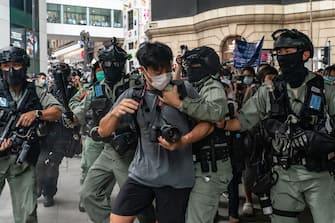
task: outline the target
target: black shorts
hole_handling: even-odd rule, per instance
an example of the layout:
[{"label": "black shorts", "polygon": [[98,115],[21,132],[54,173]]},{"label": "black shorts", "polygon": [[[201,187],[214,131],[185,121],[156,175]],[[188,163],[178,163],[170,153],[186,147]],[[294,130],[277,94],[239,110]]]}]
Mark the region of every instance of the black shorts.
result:
[{"label": "black shorts", "polygon": [[161,223],[185,223],[185,214],[187,207],[190,192],[191,188],[178,189],[168,186],[156,188],[143,185],[130,178],[127,179],[127,180],[120,190],[120,191],[113,203],[112,213],[116,215],[125,216],[133,216],[137,215],[150,206],[155,198],[157,216],[157,220]]}]

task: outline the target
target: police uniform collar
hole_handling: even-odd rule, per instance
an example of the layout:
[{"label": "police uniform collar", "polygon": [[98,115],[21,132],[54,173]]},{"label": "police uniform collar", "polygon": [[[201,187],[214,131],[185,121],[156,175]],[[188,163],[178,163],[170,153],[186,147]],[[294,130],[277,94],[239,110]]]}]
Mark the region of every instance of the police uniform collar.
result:
[{"label": "police uniform collar", "polygon": [[[305,85],[307,85],[305,84],[316,76],[316,74],[310,71],[308,71],[308,73],[305,77],[305,79],[302,84],[297,88],[299,88]],[[289,89],[293,89],[295,88],[291,88],[289,84],[287,84],[287,88]]]},{"label": "police uniform collar", "polygon": [[193,82],[192,85],[197,88],[203,86],[205,83],[206,82],[213,77],[211,76],[207,76],[203,78],[202,79],[196,82]]}]

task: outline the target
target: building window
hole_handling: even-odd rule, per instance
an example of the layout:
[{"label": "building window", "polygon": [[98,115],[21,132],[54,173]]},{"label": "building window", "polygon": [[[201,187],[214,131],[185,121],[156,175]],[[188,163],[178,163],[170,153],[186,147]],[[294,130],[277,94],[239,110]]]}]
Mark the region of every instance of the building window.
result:
[{"label": "building window", "polygon": [[113,21],[114,21],[113,27],[116,28],[122,28],[123,24],[122,19],[122,11],[120,10],[114,10],[114,14],[113,12],[114,16],[113,15],[114,19]]},{"label": "building window", "polygon": [[128,50],[130,50],[134,49],[134,44],[135,43],[131,42],[129,43],[128,44]]},{"label": "building window", "polygon": [[10,7],[12,7],[22,11],[24,11],[24,0],[11,0],[10,3]]},{"label": "building window", "polygon": [[233,53],[235,46],[236,40],[244,39],[240,36],[231,36],[227,38],[226,38],[223,43],[222,46],[222,62],[231,62],[233,58]]},{"label": "building window", "polygon": [[61,10],[61,6],[57,4],[52,4],[48,3],[47,6],[47,12],[48,16],[47,18],[47,22],[52,23],[61,23],[60,15],[61,11],[59,10]]},{"label": "building window", "polygon": [[111,25],[111,10],[107,9],[94,8],[90,8],[89,10],[90,14],[89,21],[90,21],[90,25],[93,26],[110,27]]},{"label": "building window", "polygon": [[134,10],[129,10],[131,11],[128,11],[128,30],[132,30],[134,27],[133,11]]},{"label": "building window", "polygon": [[[33,0],[25,0],[26,5],[25,6],[25,11],[30,14],[32,14],[32,2]],[[35,1],[35,7],[38,6],[38,2],[37,2],[34,0]]]},{"label": "building window", "polygon": [[64,23],[66,24],[83,25],[87,25],[87,18],[86,7],[74,6],[64,5]]}]

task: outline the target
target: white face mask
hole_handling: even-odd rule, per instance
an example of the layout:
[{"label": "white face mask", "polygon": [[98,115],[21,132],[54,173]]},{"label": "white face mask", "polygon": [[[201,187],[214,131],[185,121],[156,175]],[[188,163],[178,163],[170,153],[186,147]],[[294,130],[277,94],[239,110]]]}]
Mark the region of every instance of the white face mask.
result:
[{"label": "white face mask", "polygon": [[164,73],[157,76],[155,76],[151,77],[151,86],[155,88],[156,89],[161,91],[165,89],[167,85],[171,82],[172,78],[172,72],[167,72],[169,73]]}]

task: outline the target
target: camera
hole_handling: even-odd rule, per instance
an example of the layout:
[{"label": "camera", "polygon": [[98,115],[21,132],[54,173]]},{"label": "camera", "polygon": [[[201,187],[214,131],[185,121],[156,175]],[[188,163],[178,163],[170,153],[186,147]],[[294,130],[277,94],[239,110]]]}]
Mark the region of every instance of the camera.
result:
[{"label": "camera", "polygon": [[264,193],[259,196],[260,205],[262,209],[264,215],[271,215],[273,212],[270,196],[268,194]]},{"label": "camera", "polygon": [[234,76],[234,82],[236,83],[236,87],[238,91],[243,91],[245,88],[245,86],[243,82],[244,76],[240,76],[241,75],[237,76]]},{"label": "camera", "polygon": [[182,135],[180,131],[176,126],[168,124],[164,124],[164,125],[160,127],[155,125],[152,126],[150,130],[150,141],[156,143],[158,142],[158,137],[161,136],[167,141],[171,143],[175,143],[176,142],[180,139]]},{"label": "camera", "polygon": [[112,144],[115,150],[119,155],[123,155],[124,154],[129,150],[135,150],[137,146],[138,140],[138,136],[136,131],[128,129],[130,130],[114,136],[113,140],[111,140],[111,144]]},{"label": "camera", "polygon": [[163,125],[160,130],[161,130],[161,134],[163,138],[169,142],[175,143],[176,142],[181,138],[181,133],[179,129],[175,126],[167,124],[165,125]]}]

